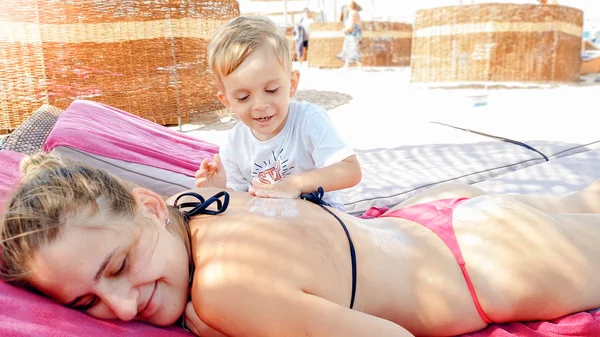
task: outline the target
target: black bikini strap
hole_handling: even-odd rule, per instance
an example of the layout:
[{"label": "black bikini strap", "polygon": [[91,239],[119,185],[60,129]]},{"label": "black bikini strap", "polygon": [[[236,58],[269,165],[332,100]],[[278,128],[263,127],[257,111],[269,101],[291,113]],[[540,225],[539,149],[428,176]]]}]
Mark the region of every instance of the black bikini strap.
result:
[{"label": "black bikini strap", "polygon": [[323,200],[322,199],[324,195],[324,191],[322,187],[318,187],[317,191],[315,191],[308,193],[304,193],[300,195],[300,198],[309,201],[318,205],[331,206],[328,204]]},{"label": "black bikini strap", "polygon": [[[191,217],[199,214],[216,215],[225,212],[229,204],[230,195],[226,191],[222,191],[205,200],[201,194],[194,192],[188,192],[180,194],[175,200],[173,206],[177,209],[187,208],[191,207],[192,209],[188,211],[182,211],[187,223]],[[199,202],[186,202],[178,205],[178,201],[185,196],[192,196],[199,200]],[[189,282],[190,288],[192,283],[195,267],[194,263],[190,263]],[[179,318],[178,322],[184,330],[189,331],[184,324],[185,315],[183,315]],[[216,210],[208,210],[207,208],[216,202]],[[220,200],[223,196],[223,201]]]},{"label": "black bikini strap", "polygon": [[356,256],[355,249],[349,231],[343,221],[335,214],[329,209],[324,206],[329,206],[326,202],[322,200],[324,195],[324,191],[322,187],[318,187],[317,191],[309,193],[301,194],[300,198],[314,203],[318,205],[334,217],[341,225],[346,234],[349,244],[351,260],[352,268],[352,291],[350,305],[350,309],[353,309],[354,302],[356,293],[357,277],[357,273]]},{"label": "black bikini strap", "polygon": [[[203,196],[195,192],[188,192],[180,194],[175,200],[174,207],[178,209],[187,208],[191,207],[192,209],[187,211],[183,211],[184,216],[189,220],[193,216],[200,214],[215,215],[222,213],[228,208],[230,196],[226,191],[221,191],[213,196],[206,200],[203,197]],[[179,199],[185,196],[190,196],[194,197],[200,201],[198,202],[186,202],[179,205],[178,204]],[[216,203],[216,210],[208,210],[207,208],[214,203]],[[223,201],[220,200],[223,196]]]}]

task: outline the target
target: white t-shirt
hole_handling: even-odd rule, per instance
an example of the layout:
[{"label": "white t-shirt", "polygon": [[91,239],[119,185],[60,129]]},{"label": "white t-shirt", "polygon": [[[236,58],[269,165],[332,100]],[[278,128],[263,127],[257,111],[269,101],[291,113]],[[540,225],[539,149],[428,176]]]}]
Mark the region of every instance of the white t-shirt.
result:
[{"label": "white t-shirt", "polygon": [[[242,123],[238,123],[230,132],[228,136],[229,142],[220,150],[227,177],[227,187],[237,191],[247,191],[253,179],[266,183],[272,183],[293,175],[328,166],[339,162],[355,154],[353,149],[347,146],[336,131],[324,109],[311,103],[290,101],[287,120],[279,134],[266,141],[260,141],[253,135],[250,128]],[[332,206],[339,209],[343,209],[343,204],[336,199],[335,192],[326,192],[323,200]]]}]

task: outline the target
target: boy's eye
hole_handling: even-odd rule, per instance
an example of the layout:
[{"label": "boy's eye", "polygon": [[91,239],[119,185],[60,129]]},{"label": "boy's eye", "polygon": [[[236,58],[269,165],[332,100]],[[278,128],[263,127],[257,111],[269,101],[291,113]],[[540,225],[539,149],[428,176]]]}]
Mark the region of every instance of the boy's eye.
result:
[{"label": "boy's eye", "polygon": [[276,93],[279,89],[280,88],[276,88],[271,90],[266,90],[266,92],[271,93]]},{"label": "boy's eye", "polygon": [[239,102],[243,102],[247,100],[249,96],[250,95],[247,95],[243,97],[236,98]]}]

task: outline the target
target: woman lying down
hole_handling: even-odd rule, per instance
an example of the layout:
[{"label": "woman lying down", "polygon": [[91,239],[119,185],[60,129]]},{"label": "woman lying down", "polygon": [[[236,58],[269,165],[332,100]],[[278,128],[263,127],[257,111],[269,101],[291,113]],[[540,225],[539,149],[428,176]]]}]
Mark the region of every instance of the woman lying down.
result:
[{"label": "woman lying down", "polygon": [[175,207],[154,192],[117,179],[103,171],[48,155],[34,155],[21,164],[25,175],[4,211],[0,224],[3,258],[2,279],[41,292],[60,303],[102,319],[141,320],[160,326],[171,325],[184,315],[187,328],[202,336],[449,336],[476,331],[493,322],[547,320],[600,306],[600,182],[577,193],[559,197],[489,195],[473,186],[453,184],[436,186],[372,219],[362,219],[304,200],[259,199],[247,194],[202,188],[170,199]]}]

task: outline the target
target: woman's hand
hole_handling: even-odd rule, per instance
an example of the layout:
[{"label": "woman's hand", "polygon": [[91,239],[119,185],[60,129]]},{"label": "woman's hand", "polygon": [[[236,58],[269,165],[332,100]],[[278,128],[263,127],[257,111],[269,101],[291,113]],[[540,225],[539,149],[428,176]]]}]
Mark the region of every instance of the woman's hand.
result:
[{"label": "woman's hand", "polygon": [[301,189],[294,184],[293,179],[289,178],[271,184],[267,184],[254,180],[249,188],[249,193],[253,195],[258,197],[271,198],[281,198],[294,199],[299,197],[302,193]]},{"label": "woman's hand", "polygon": [[219,154],[215,154],[211,163],[207,157],[202,162],[199,169],[196,171],[195,178],[195,185],[197,188],[206,187],[213,187],[225,189],[227,181],[225,170]]},{"label": "woman's hand", "polygon": [[184,322],[185,328],[197,336],[206,337],[227,337],[227,336],[211,328],[202,321],[197,315],[191,301],[187,303],[184,314]]}]

